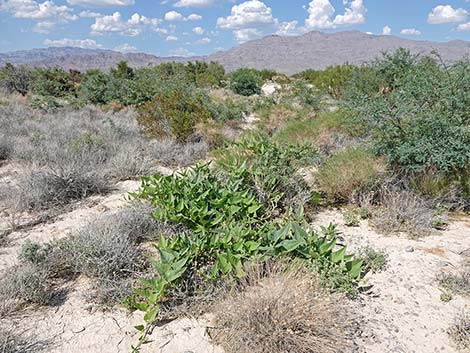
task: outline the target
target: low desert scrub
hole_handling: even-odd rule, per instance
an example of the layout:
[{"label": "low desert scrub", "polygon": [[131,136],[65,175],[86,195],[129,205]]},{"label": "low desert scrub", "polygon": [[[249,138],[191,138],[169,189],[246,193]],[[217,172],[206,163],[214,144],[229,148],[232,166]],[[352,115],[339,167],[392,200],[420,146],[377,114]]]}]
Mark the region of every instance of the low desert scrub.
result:
[{"label": "low desert scrub", "polygon": [[463,352],[467,352],[470,348],[470,312],[464,309],[461,313],[457,315],[452,326],[449,328],[448,332],[450,336],[459,349]]},{"label": "low desert scrub", "polygon": [[198,160],[204,159],[209,151],[209,147],[206,142],[199,140],[194,142],[178,143],[177,141],[168,139],[152,141],[150,145],[152,156],[159,163],[165,166],[180,166],[184,167],[192,165]]},{"label": "low desert scrub", "polygon": [[322,150],[325,147],[328,141],[339,138],[346,131],[345,123],[347,116],[345,112],[341,111],[337,111],[335,112],[320,112],[317,116],[304,119],[294,119],[287,122],[285,127],[276,134],[274,138],[277,141],[285,143],[312,143]]},{"label": "low desert scrub", "polygon": [[385,233],[404,232],[412,236],[421,236],[431,234],[434,230],[433,222],[435,218],[435,212],[426,202],[423,198],[409,190],[395,188],[383,188],[381,198],[380,205],[373,210],[372,222],[379,230]]},{"label": "low desert scrub", "polygon": [[189,164],[196,158],[203,158],[207,149],[203,141],[181,145],[171,140],[162,141],[154,144],[141,134],[133,111],[123,111],[115,114],[103,112],[90,106],[79,110],[64,109],[51,114],[33,110],[21,104],[12,104],[0,107],[0,118],[5,121],[4,128],[0,133],[0,141],[8,141],[8,152],[5,156],[14,162],[18,162],[27,170],[17,183],[10,191],[7,198],[11,207],[15,207],[20,211],[28,210],[41,211],[53,208],[61,208],[72,201],[79,200],[94,194],[102,194],[109,191],[117,181],[125,180],[152,173],[158,161],[175,164]]},{"label": "low desert scrub", "polygon": [[351,146],[339,151],[327,159],[320,167],[315,176],[316,185],[319,191],[326,193],[328,198],[334,202],[348,202],[353,196],[356,191],[374,182],[383,168],[381,161],[376,159],[370,151],[363,147]]},{"label": "low desert scrub", "polygon": [[155,238],[156,234],[168,234],[171,230],[151,218],[149,207],[142,205],[135,205],[113,214],[94,219],[78,230],[65,238],[42,245],[29,242],[25,243],[20,254],[20,265],[5,276],[0,289],[0,302],[8,304],[7,297],[16,298],[23,303],[34,303],[44,305],[49,303],[54,291],[50,283],[73,279],[78,275],[83,275],[92,280],[92,291],[86,295],[90,301],[111,305],[119,302],[132,291],[132,287],[145,269],[149,266],[143,249],[140,244]]},{"label": "low desert scrub", "polygon": [[35,353],[44,351],[51,346],[51,342],[46,340],[47,341],[35,341],[30,338],[32,337],[26,337],[24,333],[18,333],[18,328],[8,328],[0,327],[0,353]]},{"label": "low desert scrub", "polygon": [[367,272],[375,273],[380,272],[386,269],[388,264],[388,256],[385,252],[381,250],[377,250],[369,246],[359,249],[358,256],[363,259],[363,268],[364,272],[369,273]]},{"label": "low desert scrub", "polygon": [[440,285],[443,289],[451,294],[456,294],[464,296],[470,296],[470,257],[466,256],[461,266],[455,274],[444,274],[440,275],[438,279]]},{"label": "low desert scrub", "polygon": [[214,307],[215,321],[215,328],[210,331],[216,342],[222,345],[227,352],[240,353],[282,353],[286,352],[307,353],[323,353],[344,352],[351,348],[351,337],[354,329],[354,320],[345,298],[339,298],[327,293],[311,273],[297,265],[268,264],[254,266],[238,287],[227,294],[226,298]]},{"label": "low desert scrub", "polygon": [[6,315],[27,305],[46,305],[51,302],[53,294],[49,282],[48,274],[43,270],[32,264],[21,264],[11,268],[2,274],[2,278],[0,281],[0,317]]},{"label": "low desert scrub", "polygon": [[147,209],[125,209],[117,213],[101,217],[91,221],[76,232],[71,234],[65,239],[58,241],[55,245],[63,257],[65,263],[72,273],[80,274],[93,279],[95,292],[90,296],[99,302],[111,304],[118,302],[131,293],[132,285],[148,265],[144,250],[139,246],[142,242],[154,239],[157,232],[163,232],[167,231],[161,224],[150,217],[150,212],[146,213]]}]

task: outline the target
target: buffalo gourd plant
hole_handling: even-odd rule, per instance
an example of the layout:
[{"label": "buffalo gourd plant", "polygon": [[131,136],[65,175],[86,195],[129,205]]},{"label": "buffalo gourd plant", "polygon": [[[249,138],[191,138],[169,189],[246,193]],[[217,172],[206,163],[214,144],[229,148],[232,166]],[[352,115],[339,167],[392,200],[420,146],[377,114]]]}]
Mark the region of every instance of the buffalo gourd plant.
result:
[{"label": "buffalo gourd plant", "polygon": [[156,219],[179,223],[185,226],[185,230],[169,239],[161,238],[155,247],[159,255],[152,263],[157,277],[143,280],[142,287],[136,290],[136,295],[130,299],[130,303],[134,308],[145,312],[144,324],[136,327],[141,333],[138,344],[132,348],[136,353],[151,331],[158,317],[160,303],[168,294],[170,289],[177,287],[188,276],[200,275],[210,282],[225,277],[239,278],[244,275],[243,264],[249,260],[284,256],[300,259],[322,271],[327,271],[331,267],[335,267],[354,282],[360,275],[362,262],[346,254],[346,247],[337,246],[337,233],[334,228],[326,228],[321,234],[304,228],[295,222],[274,220],[263,204],[259,202],[251,190],[246,187],[241,171],[225,175],[207,165],[197,165],[182,173],[168,176],[143,177],[141,190],[134,197],[150,200],[155,208],[153,215]]}]

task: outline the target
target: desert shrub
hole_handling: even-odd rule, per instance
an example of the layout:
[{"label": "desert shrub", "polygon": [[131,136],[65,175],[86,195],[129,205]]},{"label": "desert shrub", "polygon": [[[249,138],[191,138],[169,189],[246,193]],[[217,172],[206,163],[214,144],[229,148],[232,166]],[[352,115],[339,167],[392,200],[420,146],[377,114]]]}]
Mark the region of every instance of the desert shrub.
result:
[{"label": "desert shrub", "polygon": [[33,82],[32,89],[34,93],[42,96],[61,97],[66,97],[75,94],[75,86],[68,72],[60,68],[39,68],[34,70],[33,74],[34,76]]},{"label": "desert shrub", "polygon": [[299,103],[304,106],[311,108],[315,110],[319,110],[321,101],[318,92],[314,87],[310,85],[305,81],[297,80],[292,86],[292,91],[294,98],[298,99]]},{"label": "desert shrub", "polygon": [[470,313],[465,309],[455,317],[453,325],[449,328],[448,332],[450,336],[460,350],[464,352],[468,351],[470,348]]},{"label": "desert shrub", "polygon": [[461,185],[464,194],[468,194],[468,164],[470,133],[468,126],[468,115],[465,107],[469,99],[468,90],[470,61],[461,61],[450,66],[440,65],[435,58],[413,56],[405,50],[400,50],[393,54],[388,54],[373,64],[376,76],[383,82],[385,88],[375,92],[370,92],[377,87],[370,85],[356,84],[353,79],[347,102],[348,106],[357,113],[356,118],[358,124],[362,124],[373,139],[376,152],[387,156],[390,164],[404,172],[410,173],[433,171],[440,174],[451,177]]},{"label": "desert shrub", "polygon": [[261,84],[262,80],[259,74],[256,70],[248,69],[239,69],[231,73],[230,78],[230,86],[233,91],[238,94],[245,96],[249,96],[261,93]]},{"label": "desert shrub", "polygon": [[361,188],[373,183],[377,177],[381,169],[380,162],[374,157],[373,153],[365,148],[356,146],[351,146],[337,152],[330,157],[320,166],[318,171],[315,175],[315,181],[319,190],[326,193],[331,200],[340,202],[344,202],[350,200],[354,193]]},{"label": "desert shrub", "polygon": [[7,63],[4,67],[0,69],[0,86],[9,93],[18,93],[24,96],[29,92],[31,88],[32,78],[32,73],[30,69],[25,66],[15,66],[9,63]]},{"label": "desert shrub", "polygon": [[277,141],[284,143],[312,143],[319,148],[323,148],[327,144],[329,139],[333,139],[338,136],[345,135],[349,133],[347,125],[348,115],[345,111],[340,110],[335,112],[320,112],[317,116],[304,119],[290,119],[283,128],[275,134],[274,139]]},{"label": "desert shrub", "polygon": [[57,245],[64,253],[65,257],[69,259],[70,265],[75,272],[80,273],[92,278],[112,278],[127,277],[140,270],[144,267],[145,259],[142,252],[136,245],[152,237],[152,233],[159,229],[159,224],[148,215],[142,212],[126,209],[116,214],[101,217],[91,221],[75,233],[60,241]]},{"label": "desert shrub", "polygon": [[139,113],[137,119],[140,125],[147,134],[152,137],[172,137],[183,143],[193,134],[196,123],[203,121],[211,117],[210,111],[205,106],[203,102],[204,97],[199,94],[195,94],[182,87],[171,89],[160,95],[156,95],[152,100],[143,104],[138,111]]},{"label": "desert shrub", "polygon": [[80,86],[79,93],[80,97],[86,102],[94,104],[103,104],[107,103],[107,87],[109,79],[108,75],[98,70],[89,70],[85,75]]},{"label": "desert shrub", "polygon": [[384,187],[381,192],[380,201],[380,206],[374,211],[372,219],[375,226],[380,230],[386,233],[399,232],[405,232],[413,236],[420,236],[430,234],[433,230],[433,225],[434,211],[428,205],[424,199],[411,191],[401,189],[394,187]]},{"label": "desert shrub", "polygon": [[225,70],[223,66],[216,62],[212,62],[208,63],[200,61],[194,62],[188,62],[185,67],[185,69],[187,72],[187,76],[199,87],[214,87],[221,86],[225,77]]},{"label": "desert shrub", "polygon": [[295,77],[304,79],[306,80],[324,92],[329,93],[334,99],[339,99],[343,96],[344,90],[353,73],[354,67],[350,65],[340,65],[327,68],[328,69],[316,71],[309,69],[295,75]]},{"label": "desert shrub", "polygon": [[[109,191],[115,181],[132,178],[151,173],[155,167],[154,150],[146,137],[141,135],[133,112],[105,113],[90,107],[77,110],[64,109],[53,112],[44,112],[30,109],[25,106],[13,104],[0,108],[0,116],[5,122],[5,127],[0,133],[0,141],[8,142],[10,159],[27,166],[31,171],[20,178],[16,195],[22,197],[27,208],[42,208],[62,206],[69,202],[94,194],[99,194]],[[166,158],[162,155],[158,158]]]},{"label": "desert shrub", "polygon": [[117,79],[132,79],[134,76],[134,72],[133,68],[129,67],[128,63],[125,61],[120,61],[116,66],[115,68],[112,68],[110,72],[113,77]]},{"label": "desert shrub", "polygon": [[33,337],[26,337],[26,334],[23,332],[17,332],[22,329],[17,327],[7,328],[0,327],[0,353],[32,353],[46,351],[47,348],[50,348],[51,344],[50,340],[36,341],[31,338]]},{"label": "desert shrub", "polygon": [[450,293],[466,296],[470,296],[470,257],[467,256],[464,260],[462,264],[462,268],[456,273],[452,274],[444,274],[440,275],[438,279],[441,287],[446,290],[452,292]]},{"label": "desert shrub", "polygon": [[196,162],[205,158],[209,150],[207,143],[203,141],[180,143],[174,140],[168,139],[163,139],[161,140],[153,140],[150,145],[151,155],[158,163],[164,166],[180,166],[184,167],[192,165]]},{"label": "desert shrub", "polygon": [[2,275],[0,282],[0,315],[4,315],[27,304],[48,305],[51,301],[53,292],[48,282],[48,278],[47,273],[30,264],[20,264],[5,271]]},{"label": "desert shrub", "polygon": [[144,320],[146,324],[138,327],[142,334],[138,346],[144,342],[147,334],[158,316],[161,300],[167,296],[170,290],[177,288],[190,277],[216,280],[223,277],[238,278],[244,275],[243,266],[244,262],[254,258],[265,257],[290,257],[304,260],[322,274],[326,274],[333,269],[338,276],[342,273],[343,282],[355,283],[361,272],[362,261],[346,254],[346,247],[335,248],[337,241],[337,231],[329,227],[329,233],[318,232],[300,226],[298,222],[275,220],[277,215],[271,213],[259,202],[251,189],[244,181],[246,165],[231,171],[212,169],[207,165],[200,165],[170,176],[143,177],[142,187],[133,197],[150,201],[155,208],[152,214],[157,220],[181,223],[188,229],[169,238],[161,237],[157,247],[159,254],[158,260],[151,262],[158,276],[143,281],[143,287],[136,291],[136,296],[129,301],[133,307],[146,312]]},{"label": "desert shrub", "polygon": [[351,340],[354,330],[354,322],[350,311],[347,307],[345,301],[328,294],[307,270],[300,268],[287,268],[283,266],[270,264],[263,266],[259,265],[250,271],[236,290],[229,292],[224,300],[215,307],[215,327],[210,331],[215,341],[221,344],[227,352],[251,352],[256,353],[307,352],[344,352],[351,348]]},{"label": "desert shrub", "polygon": [[273,142],[263,135],[255,134],[244,138],[239,142],[232,143],[229,147],[218,152],[217,163],[230,174],[237,174],[244,184],[249,187],[263,205],[272,211],[284,210],[289,207],[295,209],[303,206],[311,200],[311,194],[304,180],[296,173],[301,167],[315,163],[318,158],[317,152],[308,145],[280,145]]},{"label": "desert shrub", "polygon": [[43,172],[41,171],[28,173],[22,176],[18,184],[16,189],[18,201],[16,203],[20,209],[27,210],[47,210],[53,208],[60,208],[75,200],[80,200],[89,196],[97,194],[102,194],[108,191],[110,187],[104,178],[93,174],[82,174],[78,168],[72,173],[65,173]]},{"label": "desert shrub", "polygon": [[369,246],[362,248],[357,252],[359,257],[363,260],[363,271],[368,272],[375,273],[380,272],[386,269],[388,262],[388,255],[383,251],[375,249]]},{"label": "desert shrub", "polygon": [[209,100],[206,101],[206,106],[210,111],[215,120],[222,122],[239,121],[243,119],[248,111],[246,104],[240,100],[236,100],[228,98],[222,101],[214,101],[212,102]]}]

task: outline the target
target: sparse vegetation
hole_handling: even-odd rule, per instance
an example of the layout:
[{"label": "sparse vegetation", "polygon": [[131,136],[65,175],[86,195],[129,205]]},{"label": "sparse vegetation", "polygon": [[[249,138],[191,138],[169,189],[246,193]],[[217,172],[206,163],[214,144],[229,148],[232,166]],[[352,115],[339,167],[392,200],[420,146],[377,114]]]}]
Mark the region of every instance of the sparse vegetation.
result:
[{"label": "sparse vegetation", "polygon": [[470,313],[464,309],[461,313],[457,315],[455,319],[453,324],[449,330],[449,334],[459,349],[465,352],[470,348]]},{"label": "sparse vegetation", "polygon": [[332,296],[322,288],[313,275],[301,267],[269,264],[253,266],[236,290],[229,292],[226,298],[215,308],[216,326],[211,331],[215,340],[221,344],[227,352],[254,353],[300,352],[311,353],[324,353],[343,352],[350,348],[352,335],[354,331],[354,321],[344,300]]},{"label": "sparse vegetation", "polygon": [[[388,254],[381,250],[353,242],[356,254],[347,254],[348,235],[361,232],[368,223],[384,234],[403,233],[409,236],[423,236],[446,228],[448,211],[465,209],[470,205],[468,108],[469,60],[446,66],[438,58],[415,56],[403,49],[363,66],[344,65],[320,71],[308,70],[290,78],[269,70],[239,69],[228,74],[218,63],[171,63],[136,69],[122,62],[108,72],[94,70],[84,73],[53,68],[38,69],[8,65],[0,70],[0,84],[8,96],[0,101],[0,164],[8,172],[0,184],[1,222],[11,228],[0,232],[0,246],[7,243],[10,234],[23,231],[80,205],[79,201],[133,184],[127,180],[141,177],[141,188],[129,196],[138,202],[118,211],[107,212],[48,242],[25,242],[16,264],[3,271],[0,281],[0,317],[23,308],[54,304],[66,298],[71,281],[85,281],[85,301],[110,307],[120,303],[130,309],[145,312],[139,339],[132,351],[138,352],[159,320],[173,319],[188,313],[197,316],[211,310],[216,317],[210,336],[228,352],[314,352],[337,353],[352,349],[357,322],[349,300],[368,290],[366,273],[387,270]],[[469,296],[468,260],[462,270],[439,277],[441,300],[448,301],[457,296]],[[468,349],[468,320],[466,312],[449,332],[461,348]],[[20,351],[23,344],[0,331],[0,348],[8,352]],[[329,214],[342,216],[347,233],[343,236]],[[270,80],[276,91],[261,93],[261,86]],[[328,226],[317,228],[323,216]],[[325,206],[331,209],[316,217]],[[91,205],[98,197],[82,203]]]}]

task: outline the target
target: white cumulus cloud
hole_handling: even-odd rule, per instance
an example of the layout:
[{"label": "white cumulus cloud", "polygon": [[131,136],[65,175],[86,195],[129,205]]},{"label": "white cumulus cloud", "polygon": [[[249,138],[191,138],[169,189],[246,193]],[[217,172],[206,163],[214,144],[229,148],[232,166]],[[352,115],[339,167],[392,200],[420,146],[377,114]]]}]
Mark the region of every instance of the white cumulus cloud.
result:
[{"label": "white cumulus cloud", "polygon": [[465,23],[461,24],[456,27],[456,30],[460,32],[469,32],[470,30],[470,22]]},{"label": "white cumulus cloud", "polygon": [[178,41],[178,37],[177,37],[173,35],[170,35],[166,37],[166,41]]},{"label": "white cumulus cloud", "polygon": [[202,16],[192,13],[194,14],[190,14],[187,18],[186,16],[186,20],[193,21],[197,21],[202,19]]},{"label": "white cumulus cloud", "polygon": [[91,25],[91,33],[94,35],[101,35],[107,33],[115,33],[127,36],[137,36],[145,30],[149,28],[159,32],[158,25],[158,20],[155,18],[148,18],[137,13],[135,13],[126,21],[122,19],[122,15],[118,12],[116,12],[112,15],[99,17],[95,18],[95,23]]},{"label": "white cumulus cloud", "polygon": [[391,35],[392,33],[392,28],[390,26],[386,25],[387,26],[384,26],[382,31],[382,35]]},{"label": "white cumulus cloud", "polygon": [[180,13],[176,11],[169,11],[164,15],[164,19],[167,21],[180,21],[184,19],[184,16]]},{"label": "white cumulus cloud", "polygon": [[205,30],[201,27],[195,27],[191,30],[196,34],[200,35],[204,34]]},{"label": "white cumulus cloud", "polygon": [[213,4],[213,0],[179,0],[172,6],[180,8],[185,7],[205,7],[209,6]]},{"label": "white cumulus cloud", "polygon": [[195,44],[206,45],[208,44],[211,43],[211,39],[207,37],[205,37],[201,39],[195,42],[197,43]]},{"label": "white cumulus cloud", "polygon": [[72,5],[87,6],[97,7],[116,6],[127,6],[134,5],[136,1],[132,0],[67,0],[68,3]]},{"label": "white cumulus cloud", "polygon": [[255,28],[247,28],[245,29],[235,30],[234,33],[235,38],[238,43],[243,43],[256,38],[262,35],[262,32]]},{"label": "white cumulus cloud", "polygon": [[224,29],[230,29],[235,30],[247,28],[253,28],[265,25],[270,25],[274,24],[278,21],[273,17],[271,8],[259,0],[249,0],[237,5],[233,6],[230,15],[226,17],[219,17],[217,20],[217,27]]},{"label": "white cumulus cloud", "polygon": [[404,35],[414,35],[418,36],[421,35],[421,31],[418,30],[414,28],[406,28],[401,30],[400,33]]},{"label": "white cumulus cloud", "polygon": [[103,47],[94,40],[90,39],[82,39],[80,40],[67,38],[63,38],[63,39],[54,40],[48,39],[44,40],[43,44],[47,46],[58,47],[77,47],[87,49],[97,49]]},{"label": "white cumulus cloud", "polygon": [[6,0],[1,3],[1,9],[10,13],[16,18],[32,19],[37,20],[51,19],[67,21],[79,19],[77,15],[72,14],[72,8],[70,8],[65,5],[57,5],[52,1],[45,1],[41,3],[33,0]]},{"label": "white cumulus cloud", "polygon": [[428,15],[427,23],[432,24],[437,24],[456,23],[463,22],[466,20],[468,12],[465,9],[461,8],[454,9],[451,5],[440,5],[433,8],[431,12]]},{"label": "white cumulus cloud", "polygon": [[129,44],[129,43],[125,43],[115,47],[114,46],[114,50],[117,51],[125,53],[132,52],[136,52],[137,50],[137,48],[136,47]]},{"label": "white cumulus cloud", "polygon": [[316,29],[328,29],[342,27],[357,24],[361,24],[365,22],[365,17],[367,10],[362,0],[342,1],[346,8],[344,14],[338,14],[334,17],[336,10],[329,0],[312,0],[309,4],[307,11],[309,16],[305,21],[305,28],[309,30]]}]

